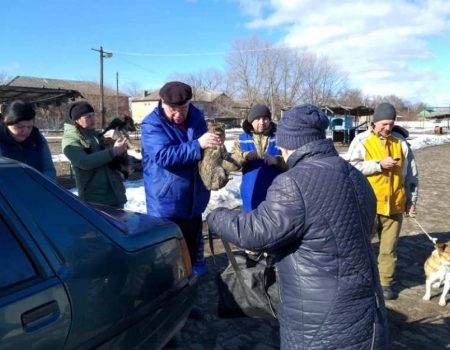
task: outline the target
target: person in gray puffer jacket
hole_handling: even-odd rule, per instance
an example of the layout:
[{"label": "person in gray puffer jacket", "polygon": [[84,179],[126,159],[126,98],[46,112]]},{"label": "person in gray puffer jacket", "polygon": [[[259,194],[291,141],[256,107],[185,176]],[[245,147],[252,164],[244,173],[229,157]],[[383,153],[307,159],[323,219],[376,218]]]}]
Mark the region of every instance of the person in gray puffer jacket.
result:
[{"label": "person in gray puffer jacket", "polygon": [[325,130],[330,122],[323,111],[314,105],[304,104],[295,107],[285,112],[278,126],[277,142],[289,167],[288,171],[278,176],[269,188],[266,198],[256,209],[248,213],[222,208],[213,211],[206,217],[210,230],[241,248],[257,251],[268,251],[274,255],[277,268],[281,302],[278,310],[280,327],[281,349],[386,349],[388,344],[386,313],[378,275],[377,265],[370,243],[370,237],[376,211],[376,201],[372,188],[363,174],[338,155],[331,140],[325,138]]}]

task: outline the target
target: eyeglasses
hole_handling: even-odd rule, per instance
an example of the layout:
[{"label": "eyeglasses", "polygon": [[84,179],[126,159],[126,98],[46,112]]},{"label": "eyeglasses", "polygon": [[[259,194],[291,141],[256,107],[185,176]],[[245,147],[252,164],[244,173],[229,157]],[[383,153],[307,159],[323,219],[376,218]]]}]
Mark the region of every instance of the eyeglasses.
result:
[{"label": "eyeglasses", "polygon": [[188,110],[189,106],[189,102],[181,106],[179,106],[173,107],[169,105],[167,105],[168,109],[170,112],[171,113],[182,112],[186,112]]}]

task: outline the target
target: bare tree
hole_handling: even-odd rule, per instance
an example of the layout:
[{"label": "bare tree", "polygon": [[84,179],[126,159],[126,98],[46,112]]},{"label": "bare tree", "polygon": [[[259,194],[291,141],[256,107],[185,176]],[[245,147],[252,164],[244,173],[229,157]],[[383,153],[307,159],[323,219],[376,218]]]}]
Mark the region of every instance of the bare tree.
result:
[{"label": "bare tree", "polygon": [[0,85],[2,85],[6,83],[6,82],[10,80],[10,78],[6,72],[2,71],[0,71]]},{"label": "bare tree", "polygon": [[284,52],[279,61],[278,68],[280,76],[280,80],[279,91],[280,107],[284,108],[292,106],[302,101],[303,94],[302,87],[302,82],[305,74],[304,72],[305,68],[306,53],[303,51],[298,51],[290,49],[285,49]]},{"label": "bare tree", "polygon": [[140,83],[136,81],[132,81],[124,85],[123,89],[127,95],[128,95],[132,98],[138,97],[144,89],[142,87],[141,83]]},{"label": "bare tree", "polygon": [[371,98],[372,106],[374,107],[379,104],[383,102],[388,102],[390,103],[396,108],[397,112],[402,111],[409,108],[407,106],[408,102],[405,101],[399,97],[395,95],[389,95],[385,96],[375,96]]},{"label": "bare tree", "polygon": [[285,48],[275,48],[267,53],[270,70],[266,69],[269,74],[265,74],[268,83],[270,99],[267,99],[267,104],[271,106],[272,113],[277,120],[281,115],[281,110],[288,108],[304,101],[305,97],[304,84],[306,63],[309,56],[305,51]]},{"label": "bare tree", "polygon": [[318,105],[330,103],[346,87],[347,81],[347,76],[339,70],[335,64],[331,63],[328,57],[319,57],[313,54],[307,54],[306,65],[304,73],[303,85],[304,87],[304,101],[309,103]]},{"label": "bare tree", "polygon": [[168,80],[175,80],[184,82],[188,84],[192,87],[194,91],[198,89],[206,90],[211,91],[226,91],[226,79],[225,74],[221,71],[217,69],[212,68],[210,69],[201,70],[197,72],[185,73],[175,73],[170,76]]},{"label": "bare tree", "polygon": [[[266,52],[272,49],[272,44],[262,42],[258,37],[252,37],[247,39],[239,39],[234,42],[231,52],[227,56],[227,73],[233,97],[243,100],[249,107],[261,100],[264,93],[264,71],[268,71],[266,66],[267,62]],[[267,90],[267,83],[265,87]]]},{"label": "bare tree", "polygon": [[307,102],[315,104],[324,104],[334,100],[347,85],[347,76],[343,73],[326,57],[318,57],[308,52],[289,48],[281,48],[260,40],[256,36],[235,41],[231,50],[227,57],[227,72],[231,87],[235,92],[234,96],[243,100],[249,108],[256,103],[264,103],[271,107],[273,115],[279,117],[281,109],[303,102]]},{"label": "bare tree", "polygon": [[364,105],[368,105],[370,101],[369,101],[368,97],[364,96],[361,90],[359,89],[345,89],[338,95],[336,99],[336,103],[341,105],[344,106],[353,108],[359,106]]}]

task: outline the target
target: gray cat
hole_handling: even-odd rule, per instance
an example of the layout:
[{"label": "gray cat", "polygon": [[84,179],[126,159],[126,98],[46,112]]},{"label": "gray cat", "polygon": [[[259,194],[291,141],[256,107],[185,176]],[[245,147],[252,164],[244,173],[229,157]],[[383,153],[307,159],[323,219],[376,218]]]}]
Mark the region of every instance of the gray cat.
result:
[{"label": "gray cat", "polygon": [[[202,180],[206,188],[210,190],[217,190],[224,187],[228,183],[230,172],[240,170],[241,166],[238,161],[232,158],[231,154],[226,149],[225,145],[224,145],[213,148],[208,148],[203,151],[202,158],[199,162],[199,172]],[[223,123],[215,122],[208,122],[208,132],[214,133],[222,138],[223,142],[225,139],[225,126]]]}]

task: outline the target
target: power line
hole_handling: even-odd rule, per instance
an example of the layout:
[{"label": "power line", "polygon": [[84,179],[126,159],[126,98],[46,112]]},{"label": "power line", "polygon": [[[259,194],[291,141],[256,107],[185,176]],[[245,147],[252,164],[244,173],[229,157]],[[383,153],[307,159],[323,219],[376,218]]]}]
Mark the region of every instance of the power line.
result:
[{"label": "power line", "polygon": [[153,70],[147,68],[143,66],[133,62],[127,60],[121,57],[118,57],[119,59],[120,60],[131,65],[133,65],[150,73],[155,74],[157,73]]},{"label": "power line", "polygon": [[134,56],[160,57],[176,57],[199,56],[206,56],[223,55],[229,53],[245,53],[267,51],[279,49],[281,48],[277,47],[266,47],[264,48],[251,49],[241,50],[221,51],[203,52],[179,53],[154,53],[132,52],[121,51],[111,50],[107,50],[114,54]]}]

